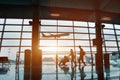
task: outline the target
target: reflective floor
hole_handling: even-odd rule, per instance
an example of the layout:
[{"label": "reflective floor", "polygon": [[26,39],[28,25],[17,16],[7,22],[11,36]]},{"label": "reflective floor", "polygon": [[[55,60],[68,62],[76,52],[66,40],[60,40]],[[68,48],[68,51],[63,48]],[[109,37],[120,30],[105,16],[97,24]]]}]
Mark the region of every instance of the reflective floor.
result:
[{"label": "reflective floor", "polygon": [[[42,73],[42,80],[98,80],[98,79],[95,66],[94,65],[92,66],[89,64],[88,64],[85,66],[81,65],[80,67],[76,66],[78,67],[71,67],[69,62],[68,65],[67,63],[68,67],[60,67],[59,65],[57,70],[56,67],[55,62],[43,62]],[[111,60],[110,63],[111,63],[110,68],[110,72],[108,73],[105,72],[105,68],[104,71],[104,79],[107,80],[120,80],[120,63],[119,65],[120,61],[118,60],[117,62],[113,60]],[[11,64],[9,70],[4,73],[1,72],[0,75],[0,80],[15,80],[16,74],[15,69],[16,69],[14,64]],[[24,66],[22,63],[19,67],[19,79],[17,80],[24,80]]]}]

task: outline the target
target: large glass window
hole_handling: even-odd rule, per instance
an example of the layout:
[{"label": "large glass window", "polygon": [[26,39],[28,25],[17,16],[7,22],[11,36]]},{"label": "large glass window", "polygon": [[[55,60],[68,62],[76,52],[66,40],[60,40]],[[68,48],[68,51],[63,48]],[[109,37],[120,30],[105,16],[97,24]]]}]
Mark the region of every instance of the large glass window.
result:
[{"label": "large glass window", "polygon": [[[44,77],[47,75],[57,73],[55,72],[56,67],[55,66],[56,62],[56,58],[58,55],[58,60],[60,60],[62,59],[64,55],[68,55],[70,53],[70,49],[73,49],[74,53],[78,56],[79,56],[79,50],[78,46],[82,46],[84,50],[86,53],[85,59],[89,58],[92,59],[91,55],[93,56],[94,62],[95,60],[95,55],[97,51],[96,46],[93,45],[93,39],[97,38],[96,37],[96,34],[95,23],[93,22],[73,21],[61,20],[40,20],[39,39],[39,49],[43,50],[42,51],[43,58],[43,65],[46,64],[46,61],[50,62],[49,64],[53,66],[54,70],[50,71],[51,67],[48,71],[44,70],[49,67],[47,63],[47,66],[44,66],[43,70],[44,74],[43,72]],[[1,49],[0,55],[5,55],[9,56],[9,59],[15,63],[17,53],[20,53],[21,55],[20,59],[21,63],[23,63],[24,57],[24,51],[27,49],[32,49],[32,25],[29,25],[29,21],[32,21],[32,19],[6,19],[2,18],[4,19],[0,19],[0,41],[1,45],[0,46],[0,51]],[[104,42],[102,46],[103,46],[103,53],[105,53],[105,49],[106,47],[106,52],[110,54],[119,50],[120,42],[120,25],[114,24],[108,24],[104,23],[105,27],[106,28],[103,28],[102,38]],[[62,74],[63,72],[59,70],[58,73]],[[23,66],[19,69],[23,71]],[[44,37],[42,33],[44,33],[45,36]],[[15,65],[14,67],[14,72],[15,70]],[[47,58],[48,60],[45,59]],[[15,79],[15,74],[14,77]]]}]

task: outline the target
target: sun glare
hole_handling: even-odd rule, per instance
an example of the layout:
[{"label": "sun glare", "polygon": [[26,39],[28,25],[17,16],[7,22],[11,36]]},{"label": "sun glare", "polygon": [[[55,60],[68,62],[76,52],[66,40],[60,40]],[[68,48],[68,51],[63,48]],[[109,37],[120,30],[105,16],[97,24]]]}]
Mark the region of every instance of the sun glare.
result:
[{"label": "sun glare", "polygon": [[44,51],[57,51],[57,47],[53,47],[49,46],[51,47],[45,47],[41,49]]}]

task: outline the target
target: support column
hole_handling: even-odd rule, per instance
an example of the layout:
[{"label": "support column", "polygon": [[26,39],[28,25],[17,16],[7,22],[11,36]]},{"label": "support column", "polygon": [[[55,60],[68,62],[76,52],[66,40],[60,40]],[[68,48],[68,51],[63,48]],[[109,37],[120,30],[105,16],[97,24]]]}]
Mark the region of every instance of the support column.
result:
[{"label": "support column", "polygon": [[30,80],[30,69],[31,61],[30,63],[31,59],[31,50],[25,50],[24,65],[24,80]]},{"label": "support column", "polygon": [[104,80],[104,76],[103,65],[103,59],[102,46],[102,36],[101,32],[102,26],[101,28],[100,14],[100,10],[97,9],[96,12],[96,17],[95,15],[96,19],[95,25],[96,29],[96,39],[97,43],[96,44],[97,48],[96,61],[96,67],[98,76],[98,80]]},{"label": "support column", "polygon": [[39,30],[40,25],[39,18],[39,6],[40,8],[39,4],[39,0],[34,0],[33,5],[33,21],[31,22],[32,28],[32,79],[30,80],[41,80],[42,76],[42,51],[39,50],[39,35],[40,33],[39,32],[40,28]]}]

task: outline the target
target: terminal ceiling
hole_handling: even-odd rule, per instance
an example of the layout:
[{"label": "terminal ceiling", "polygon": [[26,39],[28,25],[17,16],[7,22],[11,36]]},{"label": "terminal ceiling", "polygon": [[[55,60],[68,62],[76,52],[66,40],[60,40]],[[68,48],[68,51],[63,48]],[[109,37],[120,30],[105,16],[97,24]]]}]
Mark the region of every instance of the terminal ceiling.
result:
[{"label": "terminal ceiling", "polygon": [[[29,18],[33,18],[33,7],[34,5],[38,5],[39,7],[39,18],[42,19],[51,19],[68,20],[72,20],[87,21],[94,22],[96,17],[95,16],[96,10],[99,10],[100,16],[101,23],[102,22],[117,24],[120,24],[120,0],[0,0],[0,18]],[[36,3],[34,2],[39,1]]]}]

